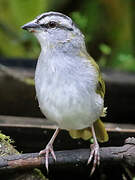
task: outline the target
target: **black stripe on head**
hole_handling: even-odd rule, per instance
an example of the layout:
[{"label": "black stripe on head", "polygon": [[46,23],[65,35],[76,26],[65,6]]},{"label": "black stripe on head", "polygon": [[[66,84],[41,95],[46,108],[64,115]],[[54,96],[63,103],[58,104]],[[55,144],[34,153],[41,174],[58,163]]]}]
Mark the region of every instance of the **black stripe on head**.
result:
[{"label": "black stripe on head", "polygon": [[38,22],[42,19],[48,16],[58,16],[68,20],[70,20],[70,18],[65,15],[61,13],[55,12],[47,12],[49,13],[45,13],[38,18],[37,16],[38,19],[37,20]]},{"label": "black stripe on head", "polygon": [[[56,26],[57,28],[66,29],[70,31],[73,31],[73,28],[68,28],[70,27],[63,26],[59,24],[56,24]],[[45,24],[41,24],[40,26],[44,28],[44,27],[48,29],[52,28],[54,27],[50,27],[49,23]]]}]

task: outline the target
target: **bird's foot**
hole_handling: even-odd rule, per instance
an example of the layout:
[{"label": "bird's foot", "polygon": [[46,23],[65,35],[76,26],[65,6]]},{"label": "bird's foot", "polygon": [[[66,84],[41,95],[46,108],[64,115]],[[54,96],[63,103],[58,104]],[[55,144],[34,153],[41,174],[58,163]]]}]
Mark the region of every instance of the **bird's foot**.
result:
[{"label": "bird's foot", "polygon": [[97,165],[99,166],[100,162],[100,160],[99,147],[98,143],[94,143],[93,145],[92,143],[90,147],[91,151],[90,156],[89,157],[87,165],[88,163],[89,165],[93,158],[93,164],[90,175],[91,176],[94,172]]},{"label": "bird's foot", "polygon": [[39,153],[39,155],[45,155],[45,166],[47,170],[48,173],[48,162],[49,154],[50,152],[52,156],[55,161],[56,161],[56,157],[54,152],[52,144],[48,144],[45,149],[41,150]]}]

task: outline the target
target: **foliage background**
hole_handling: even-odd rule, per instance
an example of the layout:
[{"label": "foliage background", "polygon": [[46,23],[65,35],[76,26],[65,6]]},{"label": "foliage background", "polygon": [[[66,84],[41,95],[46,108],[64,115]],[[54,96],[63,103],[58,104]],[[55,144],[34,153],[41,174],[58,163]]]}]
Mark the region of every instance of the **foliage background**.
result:
[{"label": "foliage background", "polygon": [[97,60],[98,60],[101,67],[109,67],[122,70],[131,71],[135,71],[135,30],[134,20],[135,16],[134,8],[135,6],[135,1],[131,0],[82,0],[75,1],[69,0],[29,0],[0,0],[0,56],[11,58],[32,58],[34,59],[38,57],[40,51],[40,47],[37,41],[33,35],[22,30],[20,27],[27,22],[31,20],[41,13],[52,10],[53,11],[59,11],[64,13],[70,16],[79,26],[86,38],[87,48],[90,54]]}]

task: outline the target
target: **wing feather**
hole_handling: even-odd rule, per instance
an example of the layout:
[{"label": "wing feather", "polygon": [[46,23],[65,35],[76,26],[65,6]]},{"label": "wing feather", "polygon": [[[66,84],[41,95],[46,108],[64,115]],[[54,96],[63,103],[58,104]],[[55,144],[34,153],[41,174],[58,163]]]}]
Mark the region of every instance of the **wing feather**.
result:
[{"label": "wing feather", "polygon": [[[83,53],[81,51],[80,56],[87,58],[85,59],[89,59],[91,64],[96,68],[98,75],[98,80],[96,92],[101,95],[102,98],[104,98],[105,92],[105,84],[103,79],[102,78],[102,77],[99,67],[92,57],[88,55],[85,51],[85,53]],[[108,135],[106,131],[105,127],[103,123],[100,119],[100,118],[96,120],[94,124],[94,128],[95,130],[96,136],[99,142],[104,142],[108,141]],[[91,128],[84,128],[86,129],[78,130],[70,130],[69,133],[72,138],[81,138],[85,140],[90,139],[92,136]],[[101,116],[105,116],[106,112],[106,109],[108,108],[103,108],[103,112],[102,112]]]}]

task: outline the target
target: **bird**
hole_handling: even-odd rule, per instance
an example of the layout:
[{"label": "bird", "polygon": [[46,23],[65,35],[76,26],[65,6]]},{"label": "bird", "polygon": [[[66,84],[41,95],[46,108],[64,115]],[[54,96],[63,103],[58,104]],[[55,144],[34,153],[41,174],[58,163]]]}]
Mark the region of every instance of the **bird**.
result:
[{"label": "bird", "polygon": [[106,114],[106,107],[104,107],[105,84],[102,77],[99,67],[94,59],[89,54],[86,48],[84,35],[70,17],[62,13],[53,11],[49,12],[46,12],[38,16],[33,20],[22,26],[22,29],[26,30],[34,34],[40,43],[41,49],[35,72],[35,84],[36,94],[41,112],[43,113],[48,120],[56,123],[57,127],[52,137],[44,149],[39,152],[39,155],[45,155],[45,165],[48,172],[48,159],[50,154],[56,161],[56,157],[53,148],[54,141],[61,129],[67,130],[72,138],[81,138],[85,140],[93,138],[93,144],[90,145],[90,154],[88,159],[88,163],[93,162],[91,171],[91,175],[93,174],[96,168],[100,163],[99,142],[104,142],[108,141],[108,134],[100,117],[104,117]]}]

